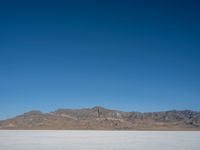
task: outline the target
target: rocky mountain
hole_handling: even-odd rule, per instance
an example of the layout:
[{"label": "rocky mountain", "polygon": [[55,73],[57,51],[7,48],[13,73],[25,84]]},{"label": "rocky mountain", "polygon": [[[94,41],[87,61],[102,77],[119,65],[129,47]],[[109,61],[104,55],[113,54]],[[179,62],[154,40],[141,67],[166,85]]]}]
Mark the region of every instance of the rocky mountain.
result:
[{"label": "rocky mountain", "polygon": [[170,111],[156,112],[143,113],[139,112],[124,112],[116,110],[111,110],[101,107],[97,107],[92,108],[80,109],[59,109],[53,112],[45,113],[38,111],[34,111],[28,112],[11,119],[5,120],[0,121],[0,129],[58,129],[63,130],[67,129],[88,130],[133,130],[200,130],[200,112],[198,112],[187,110],[180,111],[174,110]]}]

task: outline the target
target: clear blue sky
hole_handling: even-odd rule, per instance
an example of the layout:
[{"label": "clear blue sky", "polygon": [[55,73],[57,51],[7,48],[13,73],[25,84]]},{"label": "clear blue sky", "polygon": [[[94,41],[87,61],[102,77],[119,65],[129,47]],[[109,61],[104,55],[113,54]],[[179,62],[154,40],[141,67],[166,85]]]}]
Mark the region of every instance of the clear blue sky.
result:
[{"label": "clear blue sky", "polygon": [[191,1],[173,0],[166,1],[162,0],[154,1],[144,0],[129,1],[123,0],[104,0],[68,1],[52,0],[45,1],[39,0],[14,1],[0,0],[0,119],[4,119],[33,109],[37,109],[47,112],[59,108],[73,108],[92,107],[96,105],[127,111],[156,111],[172,109],[185,109],[200,110],[200,2],[192,0]]}]

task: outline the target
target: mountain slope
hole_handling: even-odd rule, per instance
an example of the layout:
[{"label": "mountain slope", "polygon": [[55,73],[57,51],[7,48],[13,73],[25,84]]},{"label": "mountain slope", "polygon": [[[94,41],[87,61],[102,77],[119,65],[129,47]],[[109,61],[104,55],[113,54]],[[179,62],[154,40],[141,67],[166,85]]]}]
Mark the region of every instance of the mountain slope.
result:
[{"label": "mountain slope", "polygon": [[0,129],[84,129],[107,130],[200,130],[200,112],[191,111],[189,110],[180,111],[172,110],[174,111],[152,112],[148,113],[132,112],[124,112],[115,110],[111,110],[101,107],[95,107],[90,109],[89,108],[85,109],[59,109],[53,112],[45,113],[38,111],[32,111],[10,119],[0,121]]}]

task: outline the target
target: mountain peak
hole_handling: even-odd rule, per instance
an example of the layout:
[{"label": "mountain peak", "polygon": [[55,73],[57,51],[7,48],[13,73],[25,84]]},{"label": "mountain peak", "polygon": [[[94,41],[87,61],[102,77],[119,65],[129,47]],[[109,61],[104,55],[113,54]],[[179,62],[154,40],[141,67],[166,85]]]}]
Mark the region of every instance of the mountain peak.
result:
[{"label": "mountain peak", "polygon": [[76,109],[59,109],[53,112],[43,114],[41,111],[35,110],[25,113],[17,117],[6,120],[0,121],[0,129],[92,129],[99,130],[97,129],[114,130],[159,130],[200,130],[200,112],[190,111],[191,110],[179,111],[178,110],[174,111],[150,112],[149,113],[133,112],[124,112],[116,110],[111,110],[100,106],[96,106],[92,108]]},{"label": "mountain peak", "polygon": [[104,110],[108,110],[108,109],[101,106],[96,106],[92,108],[92,109],[96,110],[101,110],[99,109]]}]

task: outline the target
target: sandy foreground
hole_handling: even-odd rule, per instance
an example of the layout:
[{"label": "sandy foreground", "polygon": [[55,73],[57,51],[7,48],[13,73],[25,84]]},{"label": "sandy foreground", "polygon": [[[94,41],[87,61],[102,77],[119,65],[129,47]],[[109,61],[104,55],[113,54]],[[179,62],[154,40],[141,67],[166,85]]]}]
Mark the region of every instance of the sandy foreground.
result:
[{"label": "sandy foreground", "polygon": [[17,130],[0,130],[0,150],[200,150],[200,132],[196,131],[54,131],[45,130],[40,131],[36,130]]}]

